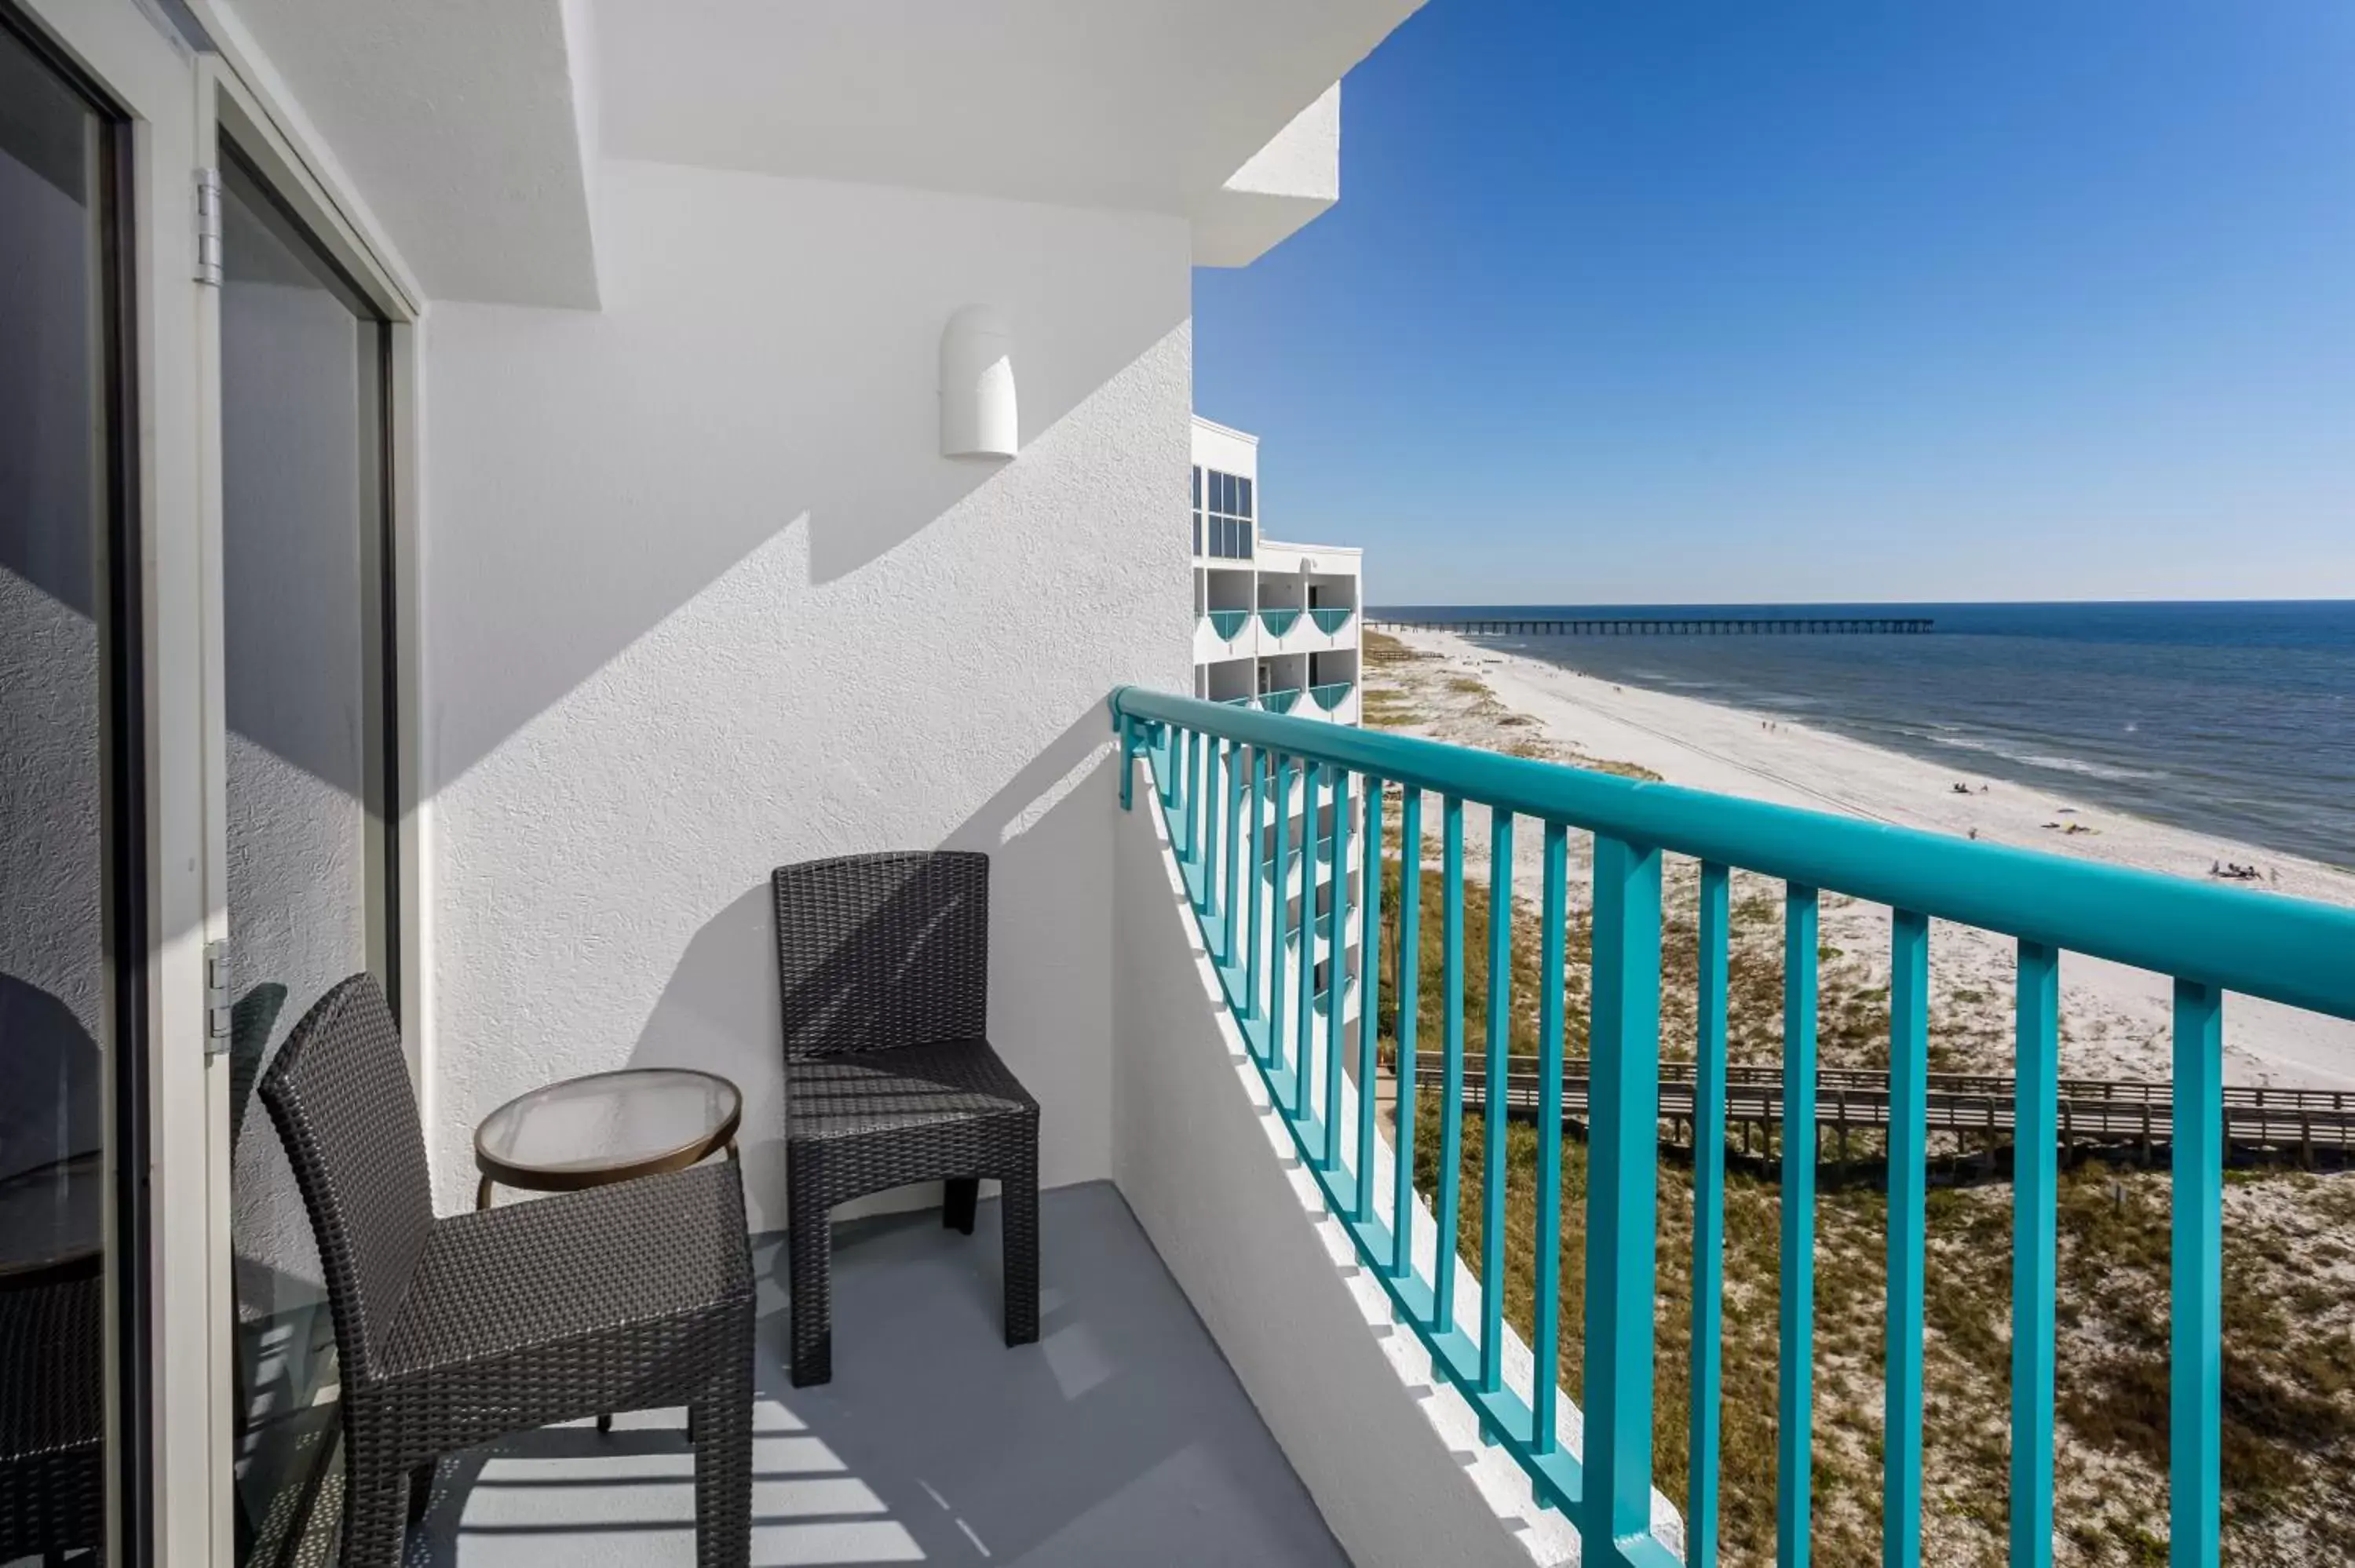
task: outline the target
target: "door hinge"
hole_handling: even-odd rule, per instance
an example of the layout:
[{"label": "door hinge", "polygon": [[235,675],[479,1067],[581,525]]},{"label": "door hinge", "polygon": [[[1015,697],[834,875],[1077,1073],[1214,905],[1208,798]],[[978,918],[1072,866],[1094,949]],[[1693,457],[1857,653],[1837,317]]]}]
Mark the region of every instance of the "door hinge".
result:
[{"label": "door hinge", "polygon": [[207,943],[203,951],[205,995],[205,1054],[208,1058],[229,1051],[232,1027],[232,1011],[229,1000],[228,942],[223,938]]},{"label": "door hinge", "polygon": [[223,239],[222,187],[218,169],[204,168],[196,171],[196,281],[218,288],[222,281]]}]

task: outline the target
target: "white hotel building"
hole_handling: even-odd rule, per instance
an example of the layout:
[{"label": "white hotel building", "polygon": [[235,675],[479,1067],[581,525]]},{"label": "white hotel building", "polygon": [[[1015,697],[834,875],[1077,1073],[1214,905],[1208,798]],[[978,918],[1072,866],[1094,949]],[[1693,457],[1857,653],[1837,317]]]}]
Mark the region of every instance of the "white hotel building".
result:
[{"label": "white hotel building", "polygon": [[1195,416],[1192,422],[1195,694],[1218,701],[1256,700],[1266,710],[1358,723],[1362,552],[1354,546],[1283,543],[1263,535],[1258,505],[1258,437]]},{"label": "white hotel building", "polygon": [[[1363,552],[1357,546],[1286,543],[1266,537],[1261,528],[1257,436],[1197,416],[1193,417],[1194,693],[1209,699],[1354,726],[1359,723]],[[1327,956],[1322,921],[1331,901],[1334,867],[1327,847],[1313,858],[1318,892],[1311,986],[1317,996],[1325,991]],[[1348,986],[1344,1022],[1357,1017],[1359,932],[1345,921]],[[1301,873],[1287,874],[1286,930],[1296,925]],[[1321,811],[1320,845],[1331,844],[1331,808]],[[1300,816],[1295,786],[1289,832],[1299,842]],[[1350,902],[1360,897],[1362,876],[1354,867],[1349,873]],[[1295,948],[1288,948],[1284,973],[1292,974]],[[1353,789],[1347,797],[1351,810],[1362,810]],[[1272,816],[1265,855],[1273,859]]]}]

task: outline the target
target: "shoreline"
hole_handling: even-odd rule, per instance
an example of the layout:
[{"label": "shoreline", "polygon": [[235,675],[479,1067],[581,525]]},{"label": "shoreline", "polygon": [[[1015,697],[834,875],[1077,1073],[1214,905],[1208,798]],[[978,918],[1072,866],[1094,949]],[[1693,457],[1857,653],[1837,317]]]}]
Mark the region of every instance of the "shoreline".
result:
[{"label": "shoreline", "polygon": [[[2175,827],[2043,788],[1941,765],[1782,717],[1582,674],[1574,666],[1482,647],[1452,631],[1385,632],[1418,658],[1405,666],[1368,665],[1368,689],[1395,692],[1403,728],[1492,749],[1550,752],[1563,759],[1624,763],[1682,786],[2196,879],[2209,879],[2211,864],[2239,863],[2261,869],[2250,897],[2288,895],[2355,908],[2355,873],[2219,835]],[[2162,977],[2072,953],[2062,962],[2063,1074],[2165,1079],[2171,1075],[2169,983]],[[2226,1007],[2225,1079],[2232,1084],[2355,1089],[2355,1024],[2235,995]],[[2011,994],[2012,949],[2006,938],[1939,921],[1933,929],[1934,986],[1971,1001]],[[1826,900],[1825,938],[1886,979],[1888,912],[1879,906]],[[1517,853],[1514,881],[1524,889],[1537,885]],[[1498,711],[1455,700],[1473,694],[1467,683]]]}]

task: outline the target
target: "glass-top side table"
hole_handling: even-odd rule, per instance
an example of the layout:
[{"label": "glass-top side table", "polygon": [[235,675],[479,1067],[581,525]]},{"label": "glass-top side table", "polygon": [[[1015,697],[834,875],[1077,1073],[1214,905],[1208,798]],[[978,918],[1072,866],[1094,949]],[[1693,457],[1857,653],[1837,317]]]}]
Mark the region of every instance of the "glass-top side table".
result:
[{"label": "glass-top side table", "polygon": [[488,1207],[496,1184],[541,1192],[577,1191],[688,1168],[722,1150],[733,1161],[742,1104],[737,1086],[717,1075],[684,1068],[645,1068],[614,1071],[566,1079],[534,1089],[503,1105],[485,1118],[474,1135],[479,1177],[477,1208]]}]

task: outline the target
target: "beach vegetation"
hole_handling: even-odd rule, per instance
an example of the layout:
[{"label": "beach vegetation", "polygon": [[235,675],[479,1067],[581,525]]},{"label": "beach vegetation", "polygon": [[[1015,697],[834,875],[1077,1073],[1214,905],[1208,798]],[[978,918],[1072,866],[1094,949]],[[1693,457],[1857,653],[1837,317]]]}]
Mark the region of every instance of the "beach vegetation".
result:
[{"label": "beach vegetation", "polygon": [[[2355,1562],[2355,1177],[2238,1168],[2226,1197],[2224,1424],[2225,1563]],[[2114,1153],[2064,1161],[2059,1193],[2057,1562],[2119,1568],[2163,1560],[2166,1504],[2169,1179]],[[1961,1139],[1934,1144],[1927,1206],[1923,1561],[1989,1568],[2005,1562],[2008,1525],[2010,1203],[2008,1159],[1974,1160]],[[1878,1134],[1859,1132],[1861,1159],[1825,1147],[1817,1210],[1813,1545],[1817,1563],[1862,1565],[1879,1562],[1885,1346],[1886,1171]],[[1774,1562],[1780,1229],[1779,1139],[1764,1137],[1753,1152],[1730,1138],[1726,1180],[1720,1499],[1725,1563]],[[1656,1484],[1680,1509],[1688,1502],[1692,1181],[1689,1151],[1669,1138],[1659,1160],[1654,1437]],[[1738,875],[1729,976],[1729,1056],[1739,1062],[1780,1056],[1781,902]],[[1887,1063],[1888,990],[1852,959],[1828,955],[1820,977],[1818,1039],[1826,1064]],[[1663,921],[1662,1057],[1689,1060],[1696,1029],[1697,875],[1670,862]],[[1518,1118],[1507,1129],[1507,1317],[1525,1337],[1532,1329],[1537,1126]],[[1564,1385],[1576,1399],[1582,1385],[1584,1144],[1577,1128],[1563,1130],[1561,1350]],[[1535,1054],[1541,933],[1534,906],[1517,897],[1509,955],[1511,1052]],[[1485,1050],[1490,903],[1485,884],[1468,876],[1463,889],[1466,1055]],[[1440,874],[1423,874],[1418,1033],[1428,1061],[1444,1037]],[[1574,907],[1565,928],[1565,1054],[1585,1054],[1593,931]],[[1463,1118],[1460,1255],[1479,1266],[1484,1119],[1476,1104]],[[1386,863],[1379,1027],[1395,1062],[1398,862]],[[1952,996],[1934,996],[1933,1048],[1974,1049],[1987,1026]],[[1436,1183],[1437,1096],[1420,1092],[1414,1171],[1427,1196]]]},{"label": "beach vegetation", "polygon": [[1367,629],[1362,632],[1359,644],[1361,660],[1369,666],[1388,666],[1435,660],[1437,655],[1412,650],[1393,635]]}]

